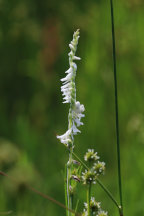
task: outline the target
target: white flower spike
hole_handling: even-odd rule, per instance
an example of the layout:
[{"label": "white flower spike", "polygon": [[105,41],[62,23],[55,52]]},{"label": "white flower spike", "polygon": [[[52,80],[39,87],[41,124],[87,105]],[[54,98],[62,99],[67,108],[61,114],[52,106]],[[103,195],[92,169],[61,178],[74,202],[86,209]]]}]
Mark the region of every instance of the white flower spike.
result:
[{"label": "white flower spike", "polygon": [[67,76],[61,79],[62,83],[61,90],[63,97],[64,100],[63,103],[69,103],[70,105],[68,121],[69,121],[68,129],[65,134],[61,135],[62,136],[57,136],[58,139],[60,139],[61,143],[66,144],[64,145],[69,146],[70,144],[73,146],[74,135],[75,135],[78,133],[80,133],[80,131],[77,127],[84,124],[81,122],[81,118],[85,116],[83,113],[85,109],[83,104],[82,106],[79,101],[76,101],[76,93],[75,80],[77,68],[77,66],[74,60],[79,60],[82,58],[75,56],[75,55],[77,48],[78,40],[80,36],[79,35],[79,31],[78,29],[75,33],[74,31],[73,39],[69,45],[70,49],[70,51],[68,55],[69,57],[69,68],[66,72],[65,70],[66,75]]}]

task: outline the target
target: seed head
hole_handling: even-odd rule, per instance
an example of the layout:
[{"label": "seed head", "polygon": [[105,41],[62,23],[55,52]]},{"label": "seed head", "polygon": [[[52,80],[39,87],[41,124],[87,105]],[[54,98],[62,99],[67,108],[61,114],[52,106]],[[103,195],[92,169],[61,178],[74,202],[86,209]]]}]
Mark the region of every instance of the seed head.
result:
[{"label": "seed head", "polygon": [[97,154],[97,152],[94,152],[94,149],[88,149],[88,150],[84,156],[84,160],[87,161],[93,161],[93,162],[99,159],[100,158]]}]

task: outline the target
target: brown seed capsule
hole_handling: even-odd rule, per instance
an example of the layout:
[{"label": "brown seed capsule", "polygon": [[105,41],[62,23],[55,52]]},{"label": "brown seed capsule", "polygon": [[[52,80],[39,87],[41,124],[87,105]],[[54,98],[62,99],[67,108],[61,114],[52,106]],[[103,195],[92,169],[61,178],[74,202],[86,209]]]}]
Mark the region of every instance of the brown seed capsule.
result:
[{"label": "brown seed capsule", "polygon": [[80,165],[80,162],[75,160],[73,160],[73,164]]},{"label": "brown seed capsule", "polygon": [[70,177],[76,181],[80,182],[80,178],[79,178],[75,175],[73,175]]}]

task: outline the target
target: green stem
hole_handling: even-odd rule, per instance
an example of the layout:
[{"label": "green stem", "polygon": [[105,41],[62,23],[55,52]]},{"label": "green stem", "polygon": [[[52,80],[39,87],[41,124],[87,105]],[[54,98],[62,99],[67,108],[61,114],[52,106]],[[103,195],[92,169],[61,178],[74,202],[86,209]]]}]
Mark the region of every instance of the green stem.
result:
[{"label": "green stem", "polygon": [[65,198],[66,212],[66,216],[68,216],[68,209],[67,211],[68,206],[67,193],[67,165],[65,165],[65,177],[64,181],[65,191]]},{"label": "green stem", "polygon": [[[97,178],[96,180],[97,182],[106,193],[116,206],[118,208],[119,212],[121,212],[121,208],[116,200],[109,190],[105,187],[101,181]],[[88,170],[89,170],[89,167],[77,156],[74,152],[72,153],[75,158]]]},{"label": "green stem", "polygon": [[119,210],[120,212],[120,207],[117,202],[116,200],[108,189],[103,185],[101,181],[97,178],[96,180],[97,182],[101,187],[107,194],[111,199],[117,207]]},{"label": "green stem", "polygon": [[[69,209],[73,209],[73,192],[70,190],[73,190],[71,186],[71,182],[72,168],[73,165],[72,160],[73,148],[74,142],[73,144],[74,139],[73,141],[73,137],[71,134],[71,142],[69,148],[69,160],[67,164],[67,201],[68,207]],[[68,120],[69,124],[68,127],[69,129],[72,128],[73,118],[72,120],[72,115],[73,103],[71,103],[70,106]],[[70,212],[68,212],[68,216],[72,216],[72,213]]]},{"label": "green stem", "polygon": [[[72,168],[72,151],[71,149],[70,156],[70,185],[71,187],[71,182]],[[69,197],[70,201],[70,209],[73,209],[73,192],[70,191],[70,195],[69,193],[70,199]],[[69,215],[74,215],[72,213]],[[73,190],[73,189],[72,188],[72,190]]]},{"label": "green stem", "polygon": [[[70,207],[69,202],[70,202],[69,199],[69,164],[67,162],[67,184],[66,182],[67,188],[67,203],[66,201],[67,204],[68,209]],[[70,216],[70,212],[68,210],[67,215]],[[69,161],[68,160],[68,162],[69,162]]]},{"label": "green stem", "polygon": [[120,200],[121,210],[121,214],[119,215],[123,216],[123,212],[122,208],[123,210],[122,193],[122,187],[121,176],[121,172],[120,155],[120,149],[119,132],[119,120],[118,103],[118,97],[117,88],[118,90],[117,83],[117,76],[116,59],[116,54],[115,37],[115,31],[114,18],[113,1],[114,0],[110,0],[111,13],[111,17],[112,33],[112,38],[113,54],[113,65],[114,77],[114,81],[115,97],[115,107],[116,123],[116,131],[117,147],[117,154],[118,170],[118,175],[119,191]]},{"label": "green stem", "polygon": [[87,203],[88,207],[87,205],[87,210],[88,216],[91,216],[90,205],[91,189],[91,185],[90,183],[87,187]]},{"label": "green stem", "polygon": [[[73,195],[71,191],[71,179],[72,165],[72,147],[69,151],[69,160],[67,164],[67,204],[69,209],[73,209]],[[68,216],[72,216],[72,214],[69,210],[68,215]]]}]

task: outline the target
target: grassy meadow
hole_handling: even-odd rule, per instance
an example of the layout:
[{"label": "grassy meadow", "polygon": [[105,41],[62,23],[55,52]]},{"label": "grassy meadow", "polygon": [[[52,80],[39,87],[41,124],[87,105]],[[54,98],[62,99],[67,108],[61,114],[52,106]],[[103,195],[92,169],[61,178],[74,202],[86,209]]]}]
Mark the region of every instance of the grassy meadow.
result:
[{"label": "grassy meadow", "polygon": [[[67,116],[69,106],[62,104],[62,96],[60,90],[61,83],[60,79],[64,77],[64,73],[68,68],[68,55],[69,49],[68,45],[72,38],[73,33],[78,27],[80,30],[80,37],[77,54],[82,59],[77,63],[78,67],[76,81],[77,97],[80,102],[85,105],[85,113],[84,124],[81,128],[81,133],[75,139],[75,151],[81,159],[88,148],[94,148],[106,163],[106,170],[105,175],[100,177],[101,181],[106,185],[119,202],[118,188],[115,120],[114,89],[112,47],[110,9],[109,0],[81,0],[77,1],[61,0],[46,0],[42,1],[36,0],[0,0],[0,170],[13,177],[16,181],[0,175],[0,215],[5,212],[12,216],[56,216],[65,215],[65,210],[54,203],[29,190],[27,184],[65,204],[64,189],[64,170],[68,157],[67,150],[56,137],[57,134],[63,134],[67,129]],[[124,216],[144,216],[144,195],[143,191],[144,167],[144,4],[143,0],[114,0],[114,5],[116,40],[117,68],[120,135],[122,179],[124,212]],[[112,216],[119,215],[116,207],[97,183],[92,192],[98,200],[102,202],[102,206]],[[79,206],[78,211],[82,212],[86,192],[83,187],[79,186]]]}]

